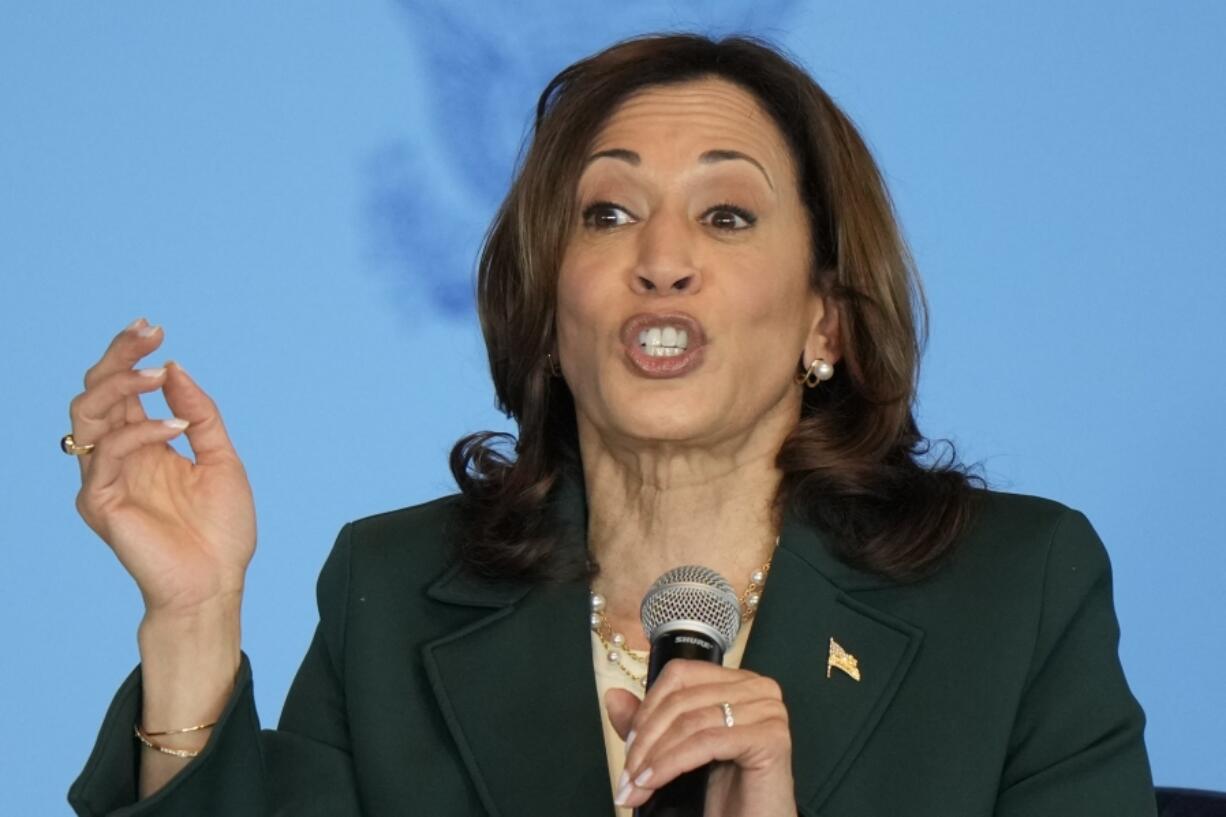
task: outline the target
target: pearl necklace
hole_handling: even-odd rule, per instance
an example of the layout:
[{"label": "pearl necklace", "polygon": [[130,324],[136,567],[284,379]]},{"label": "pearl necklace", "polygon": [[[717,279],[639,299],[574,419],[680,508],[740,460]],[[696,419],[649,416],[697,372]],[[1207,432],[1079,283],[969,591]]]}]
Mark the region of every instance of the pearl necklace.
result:
[{"label": "pearl necklace", "polygon": [[[648,653],[629,649],[623,634],[613,630],[603,614],[608,604],[604,596],[592,590],[590,594],[590,627],[597,635],[606,651],[606,658],[608,662],[615,665],[642,688],[646,689],[646,672],[640,675],[632,672],[621,662],[627,655],[645,668]],[[751,574],[749,583],[740,598],[743,623],[753,618],[760,603],[762,590],[771,565],[770,559]],[[776,536],[775,548],[780,539]]]}]

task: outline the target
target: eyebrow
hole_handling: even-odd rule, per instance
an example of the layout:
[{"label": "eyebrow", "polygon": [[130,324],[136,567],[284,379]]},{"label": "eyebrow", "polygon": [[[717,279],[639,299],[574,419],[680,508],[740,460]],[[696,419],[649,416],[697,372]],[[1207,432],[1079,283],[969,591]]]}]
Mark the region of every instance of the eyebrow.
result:
[{"label": "eyebrow", "polygon": [[[733,160],[744,160],[757,167],[766,180],[768,185],[773,191],[774,187],[769,175],[761,163],[752,157],[739,151],[726,149],[716,149],[706,151],[699,156],[699,162],[703,164],[709,164],[720,161]],[[638,166],[641,162],[641,157],[636,152],[621,148],[613,148],[597,152],[588,157],[584,164],[585,168],[595,160],[601,158],[612,158],[621,160],[633,166]]]}]

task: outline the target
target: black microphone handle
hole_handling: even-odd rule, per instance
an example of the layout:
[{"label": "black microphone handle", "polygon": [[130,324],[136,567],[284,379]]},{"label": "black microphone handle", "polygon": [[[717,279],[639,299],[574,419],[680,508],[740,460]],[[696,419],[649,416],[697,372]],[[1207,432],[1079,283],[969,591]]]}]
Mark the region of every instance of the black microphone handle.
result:
[{"label": "black microphone handle", "polygon": [[[708,764],[682,774],[656,791],[645,803],[634,810],[635,817],[703,817],[707,782],[710,768]],[[694,630],[676,629],[659,635],[652,641],[646,687],[650,688],[668,661],[677,658],[707,661],[718,665],[722,664],[723,650],[713,638]]]}]

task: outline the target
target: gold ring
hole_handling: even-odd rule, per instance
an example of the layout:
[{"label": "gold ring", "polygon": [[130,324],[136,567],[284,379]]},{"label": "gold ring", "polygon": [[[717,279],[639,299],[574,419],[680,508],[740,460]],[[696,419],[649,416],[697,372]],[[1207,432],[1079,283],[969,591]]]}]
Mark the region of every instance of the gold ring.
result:
[{"label": "gold ring", "polygon": [[723,712],[725,726],[731,728],[735,723],[732,712],[731,704],[727,702],[722,702],[720,706]]},{"label": "gold ring", "polygon": [[61,450],[65,453],[74,456],[79,456],[90,453],[95,447],[95,443],[83,444],[76,443],[71,433],[62,436],[60,443]]}]

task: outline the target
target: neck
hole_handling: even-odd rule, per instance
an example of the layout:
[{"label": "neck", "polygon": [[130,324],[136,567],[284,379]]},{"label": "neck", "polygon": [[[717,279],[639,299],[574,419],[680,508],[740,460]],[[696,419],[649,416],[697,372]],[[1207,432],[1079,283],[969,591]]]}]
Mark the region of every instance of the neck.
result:
[{"label": "neck", "polygon": [[752,438],[717,448],[695,449],[673,444],[630,446],[612,444],[580,422],[580,443],[588,500],[588,548],[601,567],[593,586],[607,599],[607,617],[628,632],[637,630],[638,606],[651,584],[668,569],[685,564],[701,564],[720,572],[739,593],[749,581],[749,575],[771,557],[779,528],[775,501],[781,475],[774,462],[786,428],[773,435],[764,427]]}]

